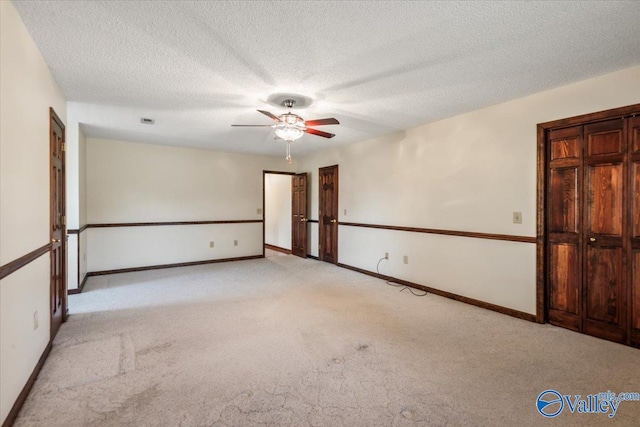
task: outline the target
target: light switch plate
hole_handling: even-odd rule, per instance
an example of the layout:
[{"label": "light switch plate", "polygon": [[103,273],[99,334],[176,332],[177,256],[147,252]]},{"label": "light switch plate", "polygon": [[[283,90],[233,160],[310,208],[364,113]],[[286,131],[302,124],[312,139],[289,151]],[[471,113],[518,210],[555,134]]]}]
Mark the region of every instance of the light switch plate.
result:
[{"label": "light switch plate", "polygon": [[522,222],[522,213],[520,212],[513,212],[513,223],[516,224],[521,224]]}]

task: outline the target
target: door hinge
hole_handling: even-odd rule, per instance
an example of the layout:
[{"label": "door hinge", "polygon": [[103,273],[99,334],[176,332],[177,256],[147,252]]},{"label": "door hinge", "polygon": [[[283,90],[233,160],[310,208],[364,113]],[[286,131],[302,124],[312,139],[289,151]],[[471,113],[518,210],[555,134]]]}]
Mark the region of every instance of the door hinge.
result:
[{"label": "door hinge", "polygon": [[64,215],[61,217],[62,225],[66,225],[66,216]]},{"label": "door hinge", "polygon": [[62,151],[65,152],[66,150],[66,143],[62,143]]}]

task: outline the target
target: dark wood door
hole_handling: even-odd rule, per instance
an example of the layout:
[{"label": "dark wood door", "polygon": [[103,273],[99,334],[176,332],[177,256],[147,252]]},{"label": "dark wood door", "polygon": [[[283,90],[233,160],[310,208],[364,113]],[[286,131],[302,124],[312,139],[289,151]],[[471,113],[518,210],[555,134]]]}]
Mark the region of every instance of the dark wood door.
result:
[{"label": "dark wood door", "polygon": [[625,248],[624,241],[628,238],[626,230],[625,207],[627,187],[625,180],[627,150],[623,118],[584,126],[585,175],[584,180],[586,201],[584,213],[585,223],[583,244],[585,261],[584,269],[583,310],[584,333],[619,342],[626,341],[627,307],[627,279],[624,269]]},{"label": "dark wood door", "polygon": [[546,303],[547,319],[550,323],[613,341],[640,346],[640,120],[636,117],[606,120],[549,131],[546,140],[547,172],[547,217],[546,265],[548,265]]},{"label": "dark wood door", "polygon": [[51,158],[50,181],[50,234],[52,246],[51,251],[50,309],[51,323],[51,340],[53,340],[62,322],[66,320],[67,293],[66,278],[66,265],[65,196],[65,136],[64,125],[51,108],[50,113],[50,152]]},{"label": "dark wood door", "polygon": [[338,248],[337,244],[338,234],[338,165],[331,166],[319,169],[319,259],[328,262],[336,264],[338,261]]},{"label": "dark wood door", "polygon": [[630,201],[631,207],[629,218],[631,236],[629,240],[629,248],[631,268],[630,269],[630,289],[629,296],[631,303],[630,316],[629,323],[631,327],[630,341],[633,346],[640,347],[640,117],[635,117],[629,120],[628,130],[629,150],[629,177],[628,182],[631,189]]},{"label": "dark wood door", "polygon": [[582,249],[581,223],[582,189],[582,127],[578,126],[550,132],[548,142],[549,173],[548,200],[548,263],[551,267],[549,277],[548,308],[548,321],[553,324],[577,331],[581,329]]},{"label": "dark wood door", "polygon": [[300,257],[307,258],[307,221],[308,217],[307,188],[307,173],[300,173],[292,176],[292,254]]}]

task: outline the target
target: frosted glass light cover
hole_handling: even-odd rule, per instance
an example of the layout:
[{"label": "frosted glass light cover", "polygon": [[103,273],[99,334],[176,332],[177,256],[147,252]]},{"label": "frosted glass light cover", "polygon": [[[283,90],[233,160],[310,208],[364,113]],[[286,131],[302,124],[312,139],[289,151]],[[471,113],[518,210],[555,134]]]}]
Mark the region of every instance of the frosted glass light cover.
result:
[{"label": "frosted glass light cover", "polygon": [[304,131],[298,127],[285,124],[281,124],[276,127],[275,131],[276,135],[286,141],[293,141],[298,139],[302,137],[304,133]]}]

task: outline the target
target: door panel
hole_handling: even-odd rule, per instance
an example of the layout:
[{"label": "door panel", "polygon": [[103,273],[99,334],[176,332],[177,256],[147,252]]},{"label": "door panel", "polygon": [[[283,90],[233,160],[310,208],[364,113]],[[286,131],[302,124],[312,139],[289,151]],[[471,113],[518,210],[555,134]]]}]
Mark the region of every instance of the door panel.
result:
[{"label": "door panel", "polygon": [[577,246],[573,244],[552,244],[550,247],[550,264],[552,267],[549,282],[549,322],[556,325],[565,327],[574,330],[579,330],[580,325],[579,318],[579,294],[581,278],[580,258],[578,251]]},{"label": "door panel", "polygon": [[338,226],[337,222],[338,214],[338,165],[319,169],[319,174],[319,243],[319,259],[323,261],[334,263],[338,262],[337,246],[338,232]]},{"label": "door panel", "polygon": [[292,175],[292,254],[303,258],[307,258],[307,222],[308,209],[307,196],[307,173]]},{"label": "door panel", "polygon": [[589,205],[589,229],[590,233],[620,236],[622,232],[623,210],[623,164],[602,164],[589,167],[588,177]]},{"label": "door panel", "polygon": [[633,285],[632,294],[632,307],[633,305],[632,326],[634,328],[640,330],[640,250],[636,250],[633,254],[633,277],[632,281]]},{"label": "door panel", "polygon": [[577,315],[579,306],[578,301],[579,280],[580,276],[579,272],[578,253],[576,246],[565,244],[551,246],[551,257],[552,263],[555,267],[551,279],[551,297],[550,304],[551,308]]},{"label": "door panel", "polygon": [[578,208],[578,167],[571,168],[559,168],[551,170],[550,185],[550,197],[552,202],[550,205],[550,224],[549,231],[554,232],[577,232],[579,211]]},{"label": "door panel", "polygon": [[640,243],[633,250],[632,265],[633,263],[632,271],[631,308],[630,306],[631,316],[630,344],[640,348]]},{"label": "door panel", "polygon": [[621,325],[620,307],[621,309],[620,299],[623,295],[622,290],[622,248],[589,247],[587,254],[587,270],[586,291],[587,295],[586,302],[586,315],[587,319],[601,321],[616,325]]},{"label": "door panel", "polygon": [[634,162],[632,170],[632,184],[633,188],[632,195],[632,236],[635,238],[640,238],[640,162]]},{"label": "door panel", "polygon": [[50,259],[51,263],[50,298],[51,340],[54,338],[61,324],[66,318],[66,301],[67,297],[66,280],[66,247],[65,212],[65,162],[64,145],[65,139],[64,126],[53,110],[50,110],[50,147],[51,159],[50,182],[50,222],[51,226],[50,233],[52,246]]},{"label": "door panel", "polygon": [[587,156],[596,156],[616,154],[623,154],[625,150],[624,137],[624,119],[616,119],[587,125],[584,125],[584,132],[586,140]]},{"label": "door panel", "polygon": [[580,157],[580,150],[579,135],[574,135],[569,137],[564,137],[560,136],[555,139],[550,141],[551,147],[551,160],[563,159],[570,158],[574,158],[576,159]]},{"label": "door panel", "polygon": [[615,129],[617,130],[607,131],[599,133],[591,133],[588,137],[588,141],[587,146],[589,155],[618,154],[622,152],[622,129]]},{"label": "door panel", "polygon": [[612,248],[590,247],[587,252],[587,277],[585,282],[586,288],[584,328],[586,333],[603,338],[618,342],[624,342],[627,336],[624,325],[625,321],[626,304],[624,302],[623,271],[622,248]]}]

